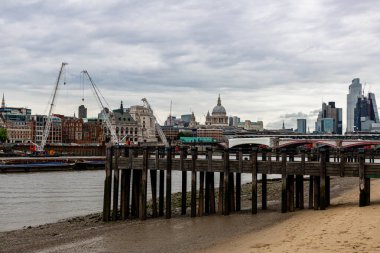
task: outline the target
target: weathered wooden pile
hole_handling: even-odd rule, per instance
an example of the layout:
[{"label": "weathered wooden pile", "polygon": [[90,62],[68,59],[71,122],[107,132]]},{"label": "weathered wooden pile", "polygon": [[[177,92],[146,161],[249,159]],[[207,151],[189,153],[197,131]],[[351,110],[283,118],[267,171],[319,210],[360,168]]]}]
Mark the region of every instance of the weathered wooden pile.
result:
[{"label": "weathered wooden pile", "polygon": [[[181,214],[185,215],[188,208],[186,204],[187,194],[187,172],[191,171],[191,192],[190,217],[219,213],[227,216],[230,212],[241,211],[241,173],[248,173],[252,175],[252,213],[256,214],[258,210],[258,174],[262,175],[261,184],[262,190],[261,209],[267,209],[267,174],[281,174],[282,185],[281,200],[281,212],[286,212],[304,208],[304,181],[309,179],[309,200],[308,207],[317,210],[324,210],[330,203],[330,177],[358,177],[360,181],[360,206],[370,205],[370,178],[380,176],[380,164],[374,164],[374,151],[361,149],[354,151],[336,150],[323,148],[310,150],[298,149],[291,149],[271,150],[254,147],[249,149],[218,149],[214,147],[207,147],[205,151],[199,153],[197,147],[182,146],[175,153],[173,148],[112,146],[106,149],[106,174],[104,188],[103,221],[133,218],[147,219],[147,182],[150,175],[151,189],[151,209],[152,217],[164,216],[171,219],[172,211],[172,170],[182,171]],[[220,173],[219,190],[215,191],[214,182],[215,173]]]}]

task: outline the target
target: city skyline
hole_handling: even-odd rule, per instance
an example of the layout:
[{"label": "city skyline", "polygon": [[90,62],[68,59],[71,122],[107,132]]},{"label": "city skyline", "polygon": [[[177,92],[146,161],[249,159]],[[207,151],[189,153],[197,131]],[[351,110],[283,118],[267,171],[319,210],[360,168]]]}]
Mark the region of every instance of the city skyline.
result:
[{"label": "city skyline", "polygon": [[[62,88],[55,112],[70,115],[77,111],[79,105],[84,104],[88,109],[88,115],[96,115],[99,110],[94,100],[90,103],[91,90],[86,91],[86,103],[82,103],[79,73],[84,69],[88,70],[112,107],[117,109],[121,99],[127,105],[141,104],[140,99],[147,96],[162,124],[169,114],[170,100],[173,100],[173,116],[194,112],[198,121],[204,122],[204,116],[215,104],[217,94],[221,94],[228,115],[254,121],[263,120],[265,128],[280,129],[284,120],[287,127],[296,128],[296,118],[308,118],[307,126],[313,126],[322,102],[335,101],[337,106],[343,108],[343,129],[346,129],[346,95],[352,79],[358,77],[367,85],[366,90],[378,94],[379,64],[376,57],[379,53],[377,30],[379,5],[371,1],[351,2],[310,1],[301,5],[293,0],[277,3],[261,3],[252,1],[208,3],[198,2],[180,3],[169,1],[158,3],[127,3],[115,1],[89,4],[81,2],[47,3],[42,1],[5,1],[0,9],[0,28],[5,39],[1,41],[0,92],[4,92],[8,105],[32,108],[34,114],[43,114],[46,107],[61,61],[68,61],[67,87]],[[62,101],[67,101],[68,105],[63,106]]]},{"label": "city skyline", "polygon": [[[296,122],[300,119],[306,119],[307,124],[314,125],[318,120],[318,114],[324,110],[320,108],[313,111],[311,111],[309,115],[302,112],[294,113],[290,114],[288,113],[280,116],[281,126],[286,123],[290,123],[285,119],[292,119],[296,123],[292,122],[291,126],[286,125],[287,128],[292,128],[297,131],[298,122]],[[82,98],[82,101],[73,113],[73,115],[69,114],[64,114],[67,116],[76,116],[81,119],[80,107],[84,106],[84,99]],[[3,92],[2,100],[2,104],[8,107],[21,107],[33,110],[33,108],[26,106],[16,106],[5,103],[5,95]],[[93,110],[94,114],[89,114],[88,118],[97,118],[99,113],[101,110],[98,105],[98,109]],[[203,125],[206,125],[206,116],[204,112],[200,120],[197,118],[195,119]],[[165,120],[169,117],[170,111],[166,118],[158,118],[159,124],[164,125]],[[188,113],[179,112],[178,116],[177,114],[171,113],[172,117],[180,117],[180,116]],[[227,117],[234,117],[238,116],[240,119],[240,115],[228,114],[227,112]],[[52,114],[62,114],[57,108]],[[32,115],[46,115],[46,113],[37,113],[33,112]],[[115,107],[110,106],[109,109],[112,110],[116,109],[120,107],[120,105]],[[320,131],[313,127],[308,127],[309,130]],[[242,118],[242,123],[246,120],[251,120],[251,118]],[[266,124],[264,124],[264,129],[281,129],[279,128],[265,128]],[[128,108],[135,105],[130,104],[125,106]],[[95,104],[95,98],[92,98],[93,101],[89,102]],[[322,107],[326,102],[322,99]],[[335,103],[335,101],[328,101],[327,103]],[[84,107],[86,114],[87,116],[87,107]],[[218,99],[218,104],[220,99],[220,93]],[[347,125],[345,123],[343,120],[343,125]],[[208,113],[211,109],[207,109]],[[190,110],[190,114],[194,111]],[[59,85],[64,87],[64,84]],[[84,92],[81,96],[84,97]],[[45,109],[47,112],[48,106]],[[347,100],[346,102],[346,109],[347,107]],[[364,94],[364,89],[362,91]],[[354,80],[359,79],[355,78]],[[120,101],[123,103],[123,100]],[[204,120],[201,119],[204,118]]]}]

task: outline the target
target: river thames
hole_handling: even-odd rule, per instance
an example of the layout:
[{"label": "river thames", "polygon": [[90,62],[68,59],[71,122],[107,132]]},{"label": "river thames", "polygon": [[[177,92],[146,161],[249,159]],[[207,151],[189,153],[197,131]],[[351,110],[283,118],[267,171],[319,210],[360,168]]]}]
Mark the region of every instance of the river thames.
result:
[{"label": "river thames", "polygon": [[[62,219],[94,213],[102,211],[104,182],[105,173],[102,169],[97,171],[72,171],[56,172],[34,173],[0,174],[0,231],[5,231],[23,228],[29,226],[34,226],[49,223],[56,222]],[[181,191],[181,172],[177,171],[173,171],[172,193]],[[242,183],[250,182],[251,176],[248,174],[242,174]],[[188,192],[190,189],[191,172],[188,172]],[[219,180],[219,173],[215,173],[215,183],[217,187]],[[150,197],[150,182],[148,182],[148,197]]]}]

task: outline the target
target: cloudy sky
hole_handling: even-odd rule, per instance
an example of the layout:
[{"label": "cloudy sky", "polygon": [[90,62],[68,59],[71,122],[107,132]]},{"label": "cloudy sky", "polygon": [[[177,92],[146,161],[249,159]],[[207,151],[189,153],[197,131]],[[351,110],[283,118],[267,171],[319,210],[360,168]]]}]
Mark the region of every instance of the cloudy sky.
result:
[{"label": "cloudy sky", "polygon": [[162,123],[169,112],[171,99],[173,103],[173,116],[194,112],[199,121],[204,122],[204,115],[215,106],[219,92],[228,115],[238,115],[241,119],[262,120],[267,128],[280,128],[284,119],[287,127],[295,127],[295,118],[306,117],[311,129],[322,101],[336,101],[337,107],[343,107],[345,120],[347,88],[353,78],[359,77],[368,90],[380,95],[380,1],[341,1],[262,1],[250,0],[228,1],[179,1],[175,0],[149,1],[88,1],[72,0],[52,1],[27,0],[2,0],[0,7],[0,91],[5,93],[7,106],[26,106],[32,109],[32,113],[46,113],[48,101],[62,61],[70,63],[64,77],[67,83],[60,88],[55,112],[72,115],[82,103],[88,107],[90,116],[94,116],[99,110],[88,84],[81,82],[80,70],[87,69],[112,108],[118,108],[122,99],[125,106],[141,103],[141,97],[147,97]]}]

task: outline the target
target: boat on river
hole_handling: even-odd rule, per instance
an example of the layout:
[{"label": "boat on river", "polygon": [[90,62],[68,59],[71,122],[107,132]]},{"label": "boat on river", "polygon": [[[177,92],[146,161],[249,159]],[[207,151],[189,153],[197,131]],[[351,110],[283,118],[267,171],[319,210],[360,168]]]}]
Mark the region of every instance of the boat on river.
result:
[{"label": "boat on river", "polygon": [[71,170],[75,167],[75,163],[60,162],[45,162],[43,163],[36,163],[14,164],[0,164],[0,172],[6,173],[21,172],[41,172],[56,171]]}]

